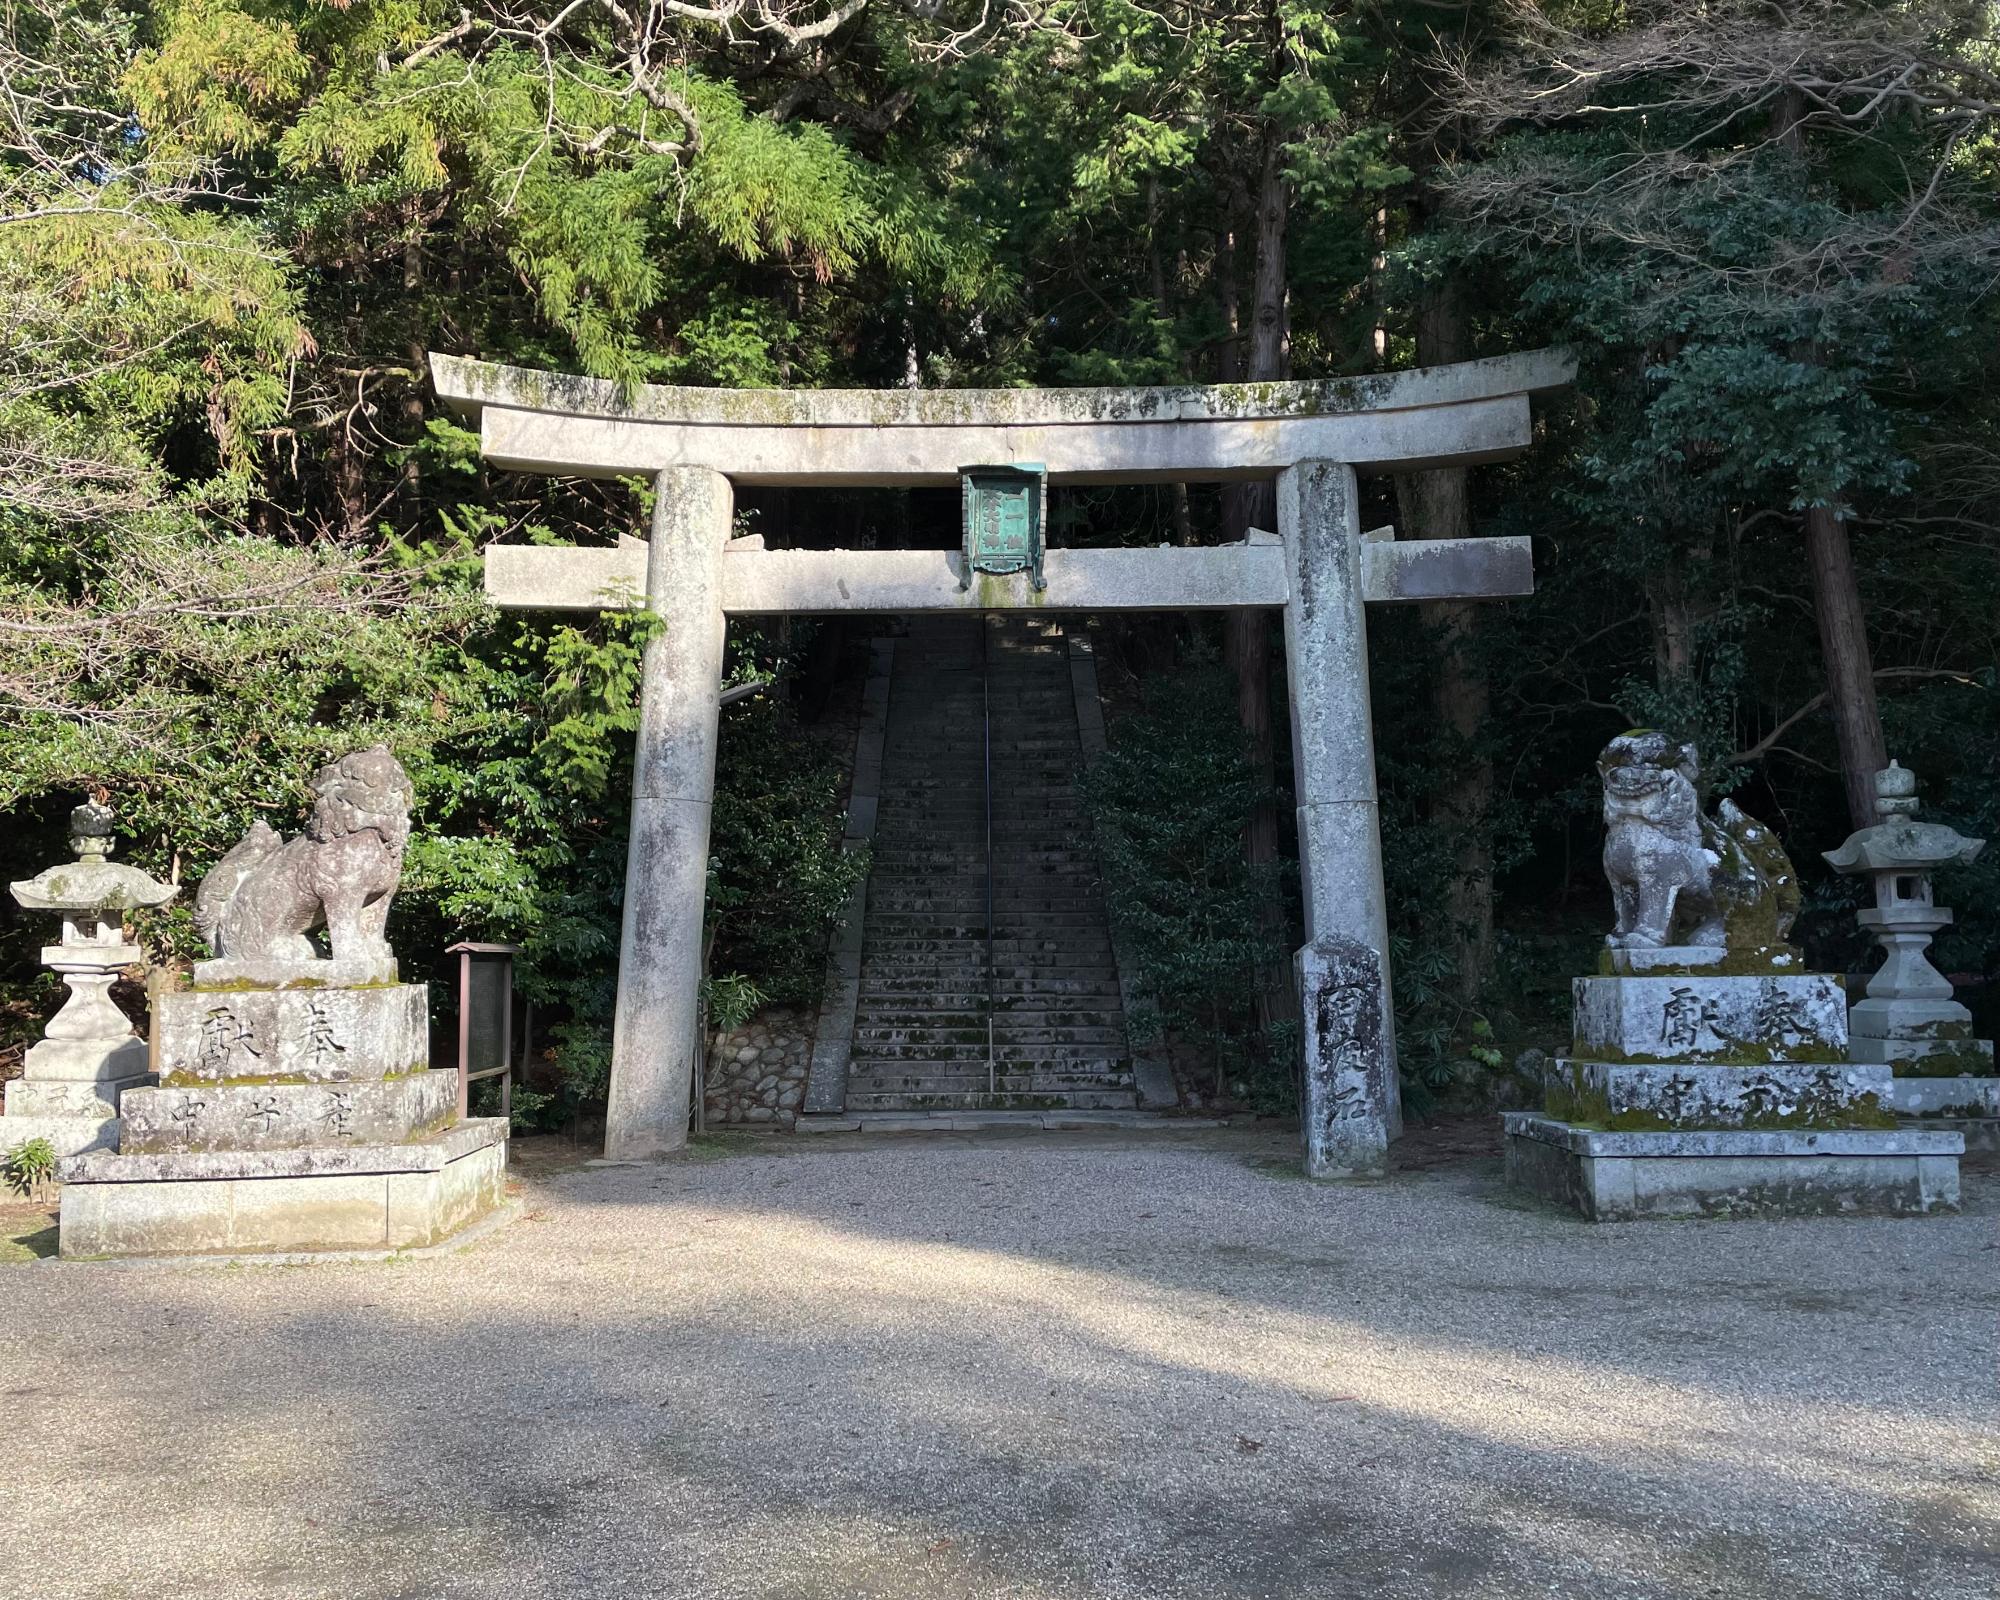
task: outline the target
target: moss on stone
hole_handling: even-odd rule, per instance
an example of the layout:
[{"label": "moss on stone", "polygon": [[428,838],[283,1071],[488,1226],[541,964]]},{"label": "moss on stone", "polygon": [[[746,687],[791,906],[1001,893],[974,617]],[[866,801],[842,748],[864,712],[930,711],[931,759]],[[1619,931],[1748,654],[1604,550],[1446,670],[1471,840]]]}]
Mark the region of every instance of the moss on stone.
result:
[{"label": "moss on stone", "polygon": [[1964,1076],[1991,1077],[1996,1076],[1996,1062],[1993,1053],[1968,1046],[1932,1052],[1920,1056],[1897,1060],[1891,1063],[1893,1076],[1911,1078],[1944,1078]]},{"label": "moss on stone", "polygon": [[1844,987],[1844,979],[1838,974],[1807,974],[1800,950],[1780,940],[1741,948],[1726,948],[1720,961],[1698,965],[1681,963],[1649,967],[1642,971],[1620,972],[1616,966],[1616,952],[1608,947],[1598,953],[1598,974],[1607,977],[1654,978],[1680,977],[1695,978],[1828,976]]},{"label": "moss on stone", "polygon": [[1586,1085],[1581,1067],[1573,1062],[1568,1067],[1566,1077],[1551,1077],[1545,1092],[1544,1107],[1547,1114],[1557,1120],[1580,1125],[1600,1125],[1608,1121],[1612,1114],[1606,1093]]},{"label": "moss on stone", "polygon": [[1758,1112],[1730,1122],[1695,1119],[1669,1119],[1654,1111],[1630,1108],[1614,1112],[1605,1091],[1587,1084],[1581,1064],[1569,1063],[1565,1076],[1552,1078],[1545,1093],[1544,1110],[1549,1117],[1587,1130],[1615,1132],[1723,1131],[1834,1131],[1842,1129],[1880,1129],[1898,1127],[1897,1119],[1871,1092],[1839,1106],[1802,1107],[1786,1113]]},{"label": "moss on stone", "polygon": [[1631,1055],[1610,1046],[1591,1044],[1573,1037],[1570,1053],[1580,1058],[1616,1065],[1673,1067],[1697,1070],[1707,1067],[1732,1067],[1848,1064],[1848,1057],[1837,1047],[1821,1045],[1792,1047],[1777,1055],[1769,1045],[1739,1041],[1726,1050],[1701,1052],[1698,1056],[1680,1057]]},{"label": "moss on stone", "polygon": [[379,1078],[360,1076],[338,1079],[295,1074],[233,1075],[222,1077],[207,1077],[183,1070],[162,1074],[158,1084],[164,1088],[194,1088],[215,1089],[241,1087],[297,1086],[346,1087],[377,1082],[393,1082],[432,1071],[427,1062],[414,1066],[386,1072]]},{"label": "moss on stone", "polygon": [[177,1071],[161,1075],[160,1086],[164,1088],[191,1088],[214,1089],[242,1087],[301,1086],[324,1081],[311,1079],[301,1074],[273,1074],[233,1076],[221,1078],[210,1078],[184,1071]]}]

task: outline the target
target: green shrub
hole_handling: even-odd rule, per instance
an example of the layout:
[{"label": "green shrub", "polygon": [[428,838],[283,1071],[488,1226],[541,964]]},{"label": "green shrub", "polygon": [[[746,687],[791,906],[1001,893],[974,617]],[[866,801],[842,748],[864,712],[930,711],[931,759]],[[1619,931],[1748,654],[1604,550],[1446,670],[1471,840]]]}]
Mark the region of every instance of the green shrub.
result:
[{"label": "green shrub", "polygon": [[1290,1097],[1292,1040],[1263,1035],[1256,1024],[1256,972],[1286,959],[1282,893],[1288,864],[1251,868],[1244,859],[1243,831],[1263,792],[1245,749],[1232,679],[1213,662],[1197,661],[1148,684],[1143,709],[1116,724],[1112,746],[1078,785],[1105,871],[1111,913],[1128,941],[1146,1008],[1127,1020],[1139,1039],[1161,1029],[1208,1049],[1219,1081],[1239,1075],[1251,1100],[1276,1106]]},{"label": "green shrub", "polygon": [[719,742],[707,906],[711,1021],[718,1026],[732,992],[720,986],[729,981],[749,982],[764,1000],[810,1003],[818,999],[824,977],[826,939],[868,863],[867,852],[842,849],[844,768],[824,746],[798,729],[785,707],[771,699],[746,700],[725,713]]},{"label": "green shrub", "polygon": [[25,1140],[5,1155],[2,1170],[8,1187],[18,1194],[30,1195],[54,1179],[58,1158],[56,1151],[48,1138],[38,1137]]}]

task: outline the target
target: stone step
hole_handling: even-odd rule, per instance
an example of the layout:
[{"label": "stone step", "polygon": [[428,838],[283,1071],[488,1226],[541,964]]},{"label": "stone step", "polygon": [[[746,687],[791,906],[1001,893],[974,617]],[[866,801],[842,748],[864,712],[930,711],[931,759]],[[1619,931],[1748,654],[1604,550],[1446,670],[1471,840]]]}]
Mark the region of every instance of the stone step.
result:
[{"label": "stone step", "polygon": [[1126,1060],[1023,1062],[912,1062],[857,1057],[850,1070],[850,1082],[859,1087],[904,1091],[925,1088],[970,1091],[991,1086],[1014,1092],[1057,1092],[1073,1089],[1128,1089],[1135,1081]]},{"label": "stone step", "polygon": [[[1058,1002],[1073,1010],[1116,1005],[1119,988],[1115,975],[1103,969],[1078,972],[1055,968],[1040,970],[996,968],[991,975],[990,991],[997,1005],[1007,1009],[1025,999]],[[954,997],[985,997],[989,992],[989,974],[984,967],[925,967],[902,965],[864,969],[860,989],[866,1000],[901,1004],[913,994],[932,994]]]},{"label": "stone step", "polygon": [[[869,906],[875,912],[926,913],[972,902],[984,907],[989,892],[982,881],[945,882],[918,889],[911,880],[885,883],[872,880],[869,887]],[[1093,881],[1052,881],[1038,891],[1022,881],[996,880],[990,891],[995,904],[1021,911],[1045,909],[1056,912],[1097,911],[1104,902]]]},{"label": "stone step", "polygon": [[[1124,1030],[1113,996],[1109,1012],[1097,1007],[1081,1010],[995,1011],[994,1016],[996,1042],[1004,1038],[1019,1042],[1033,1042],[1037,1034],[1081,1030],[1100,1030],[1111,1036],[1107,1042],[1122,1046],[1111,1053],[1123,1055]],[[856,1034],[906,1032],[913,1036],[948,1036],[985,1037],[986,1016],[974,1006],[949,1010],[873,1011],[857,1015]],[[1070,1020],[1081,1016],[1091,1020],[1081,1023]]]},{"label": "stone step", "polygon": [[983,1092],[917,1094],[865,1091],[850,1087],[846,1102],[847,1109],[859,1112],[905,1110],[914,1112],[952,1110],[974,1111],[995,1110],[1137,1110],[1136,1091],[1088,1091],[1074,1090],[1052,1095],[996,1095]]},{"label": "stone step", "polygon": [[[947,873],[976,867],[983,872],[987,859],[983,839],[963,849],[943,844],[899,845],[892,839],[883,842],[876,858],[912,876],[935,869]],[[1090,852],[1080,846],[1066,847],[1043,842],[1032,845],[1002,847],[997,839],[992,859],[996,867],[1003,864],[1018,868],[1040,866],[1064,869],[1076,869],[1095,865]]]},{"label": "stone step", "polygon": [[1112,978],[1115,988],[1115,972],[1107,946],[1074,952],[996,953],[989,970],[982,944],[968,949],[927,952],[864,952],[862,980],[878,977],[891,981],[921,976],[942,981],[950,973],[969,988],[984,991],[989,973],[996,979],[1031,986],[1044,979]]},{"label": "stone step", "polygon": [[[876,975],[900,984],[923,975],[955,970],[969,974],[972,987],[984,989],[989,966],[985,942],[982,938],[950,942],[935,950],[883,948],[865,941],[862,954],[863,979]],[[1102,936],[1094,943],[1078,941],[1059,949],[1025,949],[1002,951],[996,947],[991,971],[1029,984],[1064,978],[1077,979],[1115,975],[1115,966],[1108,940]]]},{"label": "stone step", "polygon": [[[935,905],[956,903],[975,897],[982,905],[988,892],[983,870],[935,877],[899,872],[870,875],[869,890],[872,905],[884,909],[927,909]],[[1057,909],[1070,909],[1082,904],[1099,906],[1103,903],[1096,872],[1012,874],[996,863],[992,893],[996,902],[1008,901],[1027,906],[1049,905]]]},{"label": "stone step", "polygon": [[1109,948],[1108,934],[1100,927],[1067,928],[1061,934],[1025,932],[1012,933],[998,926],[990,937],[984,933],[962,935],[944,934],[923,935],[887,933],[866,935],[863,946],[864,960],[872,956],[978,953],[980,960],[990,951],[996,965],[1009,964],[1015,957],[1065,956],[1105,958]]},{"label": "stone step", "polygon": [[[1118,1110],[1136,1105],[1098,865],[1073,783],[1080,763],[1066,645],[1059,629],[1020,618],[1000,624],[938,617],[918,620],[898,645],[867,904],[848,1096],[849,1109],[1104,1104]],[[997,1060],[999,1096],[988,1078]]]},{"label": "stone step", "polygon": [[[1041,954],[1071,950],[1103,952],[1108,949],[1108,930],[1104,923],[1032,926],[1006,917],[995,917],[991,931],[995,954]],[[974,954],[981,963],[985,962],[988,934],[981,926],[977,931],[962,933],[941,932],[928,937],[912,928],[876,931],[864,930],[863,940],[864,955],[877,952],[890,956],[921,954],[936,948]]]},{"label": "stone step", "polygon": [[1025,914],[1012,917],[999,912],[988,926],[983,918],[963,920],[964,912],[947,910],[934,919],[911,919],[894,926],[871,925],[864,935],[866,948],[894,950],[929,948],[939,944],[985,944],[989,936],[998,946],[1034,948],[1071,944],[1090,946],[1104,942],[1107,924],[1101,919],[1044,920]]},{"label": "stone step", "polygon": [[[995,763],[995,778],[1007,780],[1007,788],[995,787],[994,815],[1031,815],[1046,811],[1084,814],[1074,790],[1073,772],[1008,767]],[[892,815],[920,815],[931,813],[985,816],[984,771],[983,761],[974,771],[921,790],[900,789],[883,795],[883,809]]]},{"label": "stone step", "polygon": [[[975,903],[983,909],[990,891],[978,880],[933,885],[920,889],[911,884],[870,882],[869,908],[876,912],[923,914]],[[990,892],[995,905],[1022,913],[1044,909],[1059,913],[1101,910],[1104,902],[1093,881],[1052,881],[1038,891],[1027,882],[1002,880],[994,882]]]},{"label": "stone step", "polygon": [[[984,862],[969,870],[959,866],[933,873],[910,870],[899,862],[884,862],[870,877],[870,892],[879,905],[906,898],[912,905],[926,906],[942,899],[976,896],[983,900],[987,890]],[[992,889],[995,898],[1035,904],[1084,901],[1101,905],[1100,879],[1093,862],[1058,871],[1039,866],[1031,870],[1010,870],[1008,864],[995,860]]]},{"label": "stone step", "polygon": [[[983,1043],[987,1037],[986,1018],[958,1013],[958,1020],[947,1022],[930,1016],[905,1024],[880,1020],[858,1021],[853,1033],[857,1051],[864,1045],[904,1046],[937,1043]],[[1021,1023],[997,1014],[992,1029],[996,1045],[1018,1046],[1069,1045],[1111,1046],[1110,1055],[1123,1054],[1124,1030],[1097,1022],[1075,1025]]]},{"label": "stone step", "polygon": [[928,1085],[966,1089],[985,1086],[989,1082],[1011,1089],[1120,1088],[1132,1086],[1133,1078],[1129,1062],[1122,1058],[1105,1058],[1094,1061],[952,1062],[917,1063],[871,1057],[858,1059],[852,1071],[873,1079],[876,1087],[902,1089]]},{"label": "stone step", "polygon": [[[1020,890],[1007,891],[996,885],[991,898],[998,916],[1032,920],[1038,924],[1050,919],[1087,920],[1101,925],[1105,917],[1101,897],[1066,888],[1043,895],[1032,895]],[[868,907],[871,918],[898,921],[941,921],[971,909],[983,926],[986,895],[982,889],[956,890],[949,896],[918,896],[885,891],[879,894],[871,890]]]},{"label": "stone step", "polygon": [[[994,1043],[996,1050],[1003,1044],[1011,1048],[1035,1050],[1061,1041],[1038,1037],[1043,1034],[1100,1033],[1109,1036],[1088,1044],[1088,1048],[1103,1056],[1122,1057],[1128,1053],[1121,1020],[1116,1012],[1095,1014],[1091,1022],[1079,1027],[1065,1020],[1078,1013],[1018,1014],[1014,1028],[1000,1026],[1004,1013],[995,1013]],[[931,1043],[961,1038],[983,1058],[986,1037],[984,1017],[968,1010],[941,1014],[951,1018],[973,1017],[971,1022],[941,1022],[932,1014],[878,1014],[856,1024],[857,1051],[865,1038],[904,1033],[913,1042]],[[885,1047],[903,1049],[903,1044],[888,1045],[884,1039]]]},{"label": "stone step", "polygon": [[[871,897],[868,908],[867,929],[880,929],[887,937],[908,937],[919,931],[934,931],[941,937],[984,937],[988,924],[983,898],[973,904],[946,903],[928,907],[903,906],[881,907]],[[1002,916],[996,915],[992,924],[998,928]]]},{"label": "stone step", "polygon": [[[890,800],[878,807],[878,829],[894,837],[898,829],[948,828],[967,838],[976,830],[982,833],[988,817],[977,785],[971,785],[963,796],[920,802]],[[1012,829],[1016,833],[1053,824],[1074,830],[1087,825],[1087,818],[1073,800],[1031,800],[1024,797],[1017,803],[1001,803],[997,796],[992,818],[996,830]],[[996,773],[996,787],[1007,779]]]},{"label": "stone step", "polygon": [[[959,921],[948,920],[955,915],[950,907],[927,907],[922,909],[882,908],[870,903],[869,922],[889,937],[905,937],[921,933],[941,937],[984,937],[987,930],[984,917]],[[1103,914],[1083,908],[1007,910],[997,905],[993,926],[996,934],[1010,928],[1034,930],[1039,935],[1067,928],[1101,929],[1107,925]]]},{"label": "stone step", "polygon": [[[1065,977],[1041,975],[1029,981],[1006,975],[996,975],[992,989],[1001,1004],[1015,1006],[1025,1003],[1071,1006],[1079,1010],[1087,1003],[1116,1003],[1119,990],[1114,977]],[[949,984],[921,974],[898,972],[862,975],[861,992],[864,1003],[873,1000],[905,1002],[918,995],[928,995],[954,1006],[982,1003],[987,991],[984,972],[977,973],[976,980]]]},{"label": "stone step", "polygon": [[[950,1065],[959,1064],[984,1066],[990,1055],[982,1031],[966,1030],[949,1038],[904,1044],[856,1041],[850,1071],[875,1070],[886,1064]],[[1114,1070],[1114,1064],[1123,1060],[1123,1052],[1109,1053],[1102,1043],[1057,1044],[1025,1044],[1004,1042],[996,1037],[989,1059],[1002,1064],[1013,1062],[1044,1066],[1061,1062],[1065,1070]]]},{"label": "stone step", "polygon": [[[983,996],[955,995],[944,997],[954,1003],[930,1008],[910,1005],[907,998],[865,1000],[857,1012],[857,1026],[984,1027]],[[996,1019],[1011,1018],[1021,1027],[1094,1025],[1095,1019],[1118,1015],[1116,994],[1079,1005],[1077,996],[1063,997],[1062,1005],[1000,1006],[994,1013]],[[1093,1018],[1093,1022],[1080,1024],[1068,1020],[1081,1017]]]}]

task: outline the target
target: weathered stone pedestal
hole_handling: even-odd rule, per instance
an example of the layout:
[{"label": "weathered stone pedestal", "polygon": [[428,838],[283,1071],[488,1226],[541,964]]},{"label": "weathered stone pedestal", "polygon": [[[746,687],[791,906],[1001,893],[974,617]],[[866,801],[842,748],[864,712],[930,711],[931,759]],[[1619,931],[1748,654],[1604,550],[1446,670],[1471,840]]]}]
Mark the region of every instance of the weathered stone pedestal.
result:
[{"label": "weathered stone pedestal", "polygon": [[1899,1128],[1887,1102],[1894,1081],[1888,1065],[1847,1061],[1846,1005],[1839,979],[1787,970],[1797,957],[1782,951],[1753,959],[1785,964],[1776,971],[1729,972],[1749,959],[1712,947],[1610,952],[1611,974],[1575,980],[1575,1054],[1556,1061],[1546,1085],[1544,1111],[1505,1114],[1507,1180],[1596,1220],[1664,1217],[1930,1213],[1958,1208],[1959,1133]]},{"label": "weathered stone pedestal", "polygon": [[1958,1209],[1961,1139],[1956,1133],[1901,1130],[1767,1130],[1609,1131],[1528,1112],[1504,1113],[1506,1140],[1505,1170],[1509,1183],[1571,1207],[1591,1221],[1648,1218],[1849,1214],[1921,1214]]},{"label": "weathered stone pedestal", "polygon": [[1941,1077],[1898,1076],[1891,1079],[1882,1096],[1883,1104],[1901,1119],[1904,1126],[1916,1130],[1949,1131],[1962,1137],[1966,1149],[2000,1150],[2000,1076],[1961,1074]]},{"label": "weathered stone pedestal", "polygon": [[[152,1082],[146,1046],[107,994],[119,968],[138,957],[131,945],[107,945],[94,954],[86,946],[48,947],[43,960],[63,972],[72,998],[49,1025],[46,1037],[26,1051],[22,1076],[4,1085],[4,1116],[0,1116],[0,1156],[36,1139],[45,1140],[60,1158],[116,1146],[122,1097],[126,1091]],[[108,964],[93,970],[65,963],[68,955]]]},{"label": "weathered stone pedestal", "polygon": [[429,1070],[427,987],[399,983],[390,958],[380,962],[207,962],[196,965],[193,989],[161,997],[154,1020],[160,1043],[160,1085],[125,1092],[119,1150],[82,1155],[63,1164],[60,1249],[68,1257],[391,1251],[437,1244],[498,1205],[503,1199],[507,1127],[504,1119],[457,1119],[457,1073]]}]

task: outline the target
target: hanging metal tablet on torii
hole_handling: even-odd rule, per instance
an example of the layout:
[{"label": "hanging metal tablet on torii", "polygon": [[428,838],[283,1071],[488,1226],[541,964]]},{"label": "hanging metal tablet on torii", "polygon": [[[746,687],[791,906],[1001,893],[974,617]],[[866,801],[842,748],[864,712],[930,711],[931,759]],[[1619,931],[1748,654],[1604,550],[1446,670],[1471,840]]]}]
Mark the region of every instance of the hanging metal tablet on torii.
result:
[{"label": "hanging metal tablet on torii", "polygon": [[962,467],[963,561],[959,589],[969,589],[973,573],[1002,576],[1029,571],[1036,592],[1047,588],[1043,573],[1044,530],[1047,496],[1047,471],[1041,463]]}]

